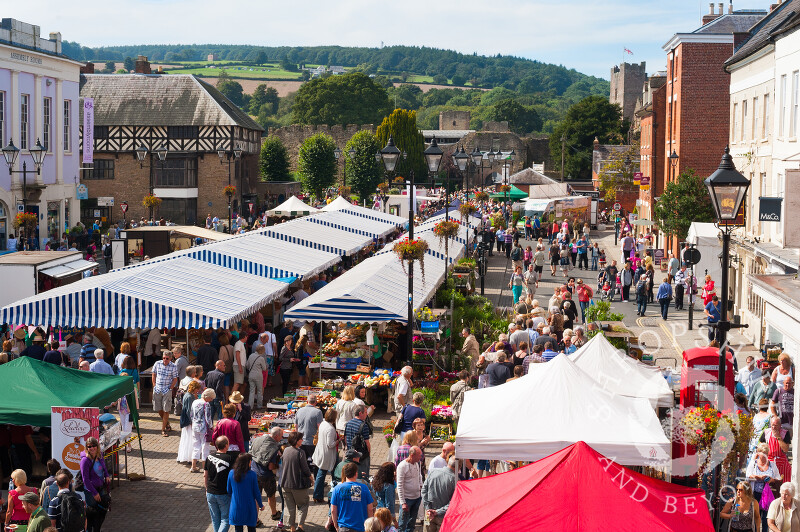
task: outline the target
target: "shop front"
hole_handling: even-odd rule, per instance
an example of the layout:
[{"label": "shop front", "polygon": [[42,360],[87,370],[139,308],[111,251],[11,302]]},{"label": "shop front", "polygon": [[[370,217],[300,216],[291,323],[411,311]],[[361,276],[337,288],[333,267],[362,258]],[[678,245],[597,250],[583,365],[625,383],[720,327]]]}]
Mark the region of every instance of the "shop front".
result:
[{"label": "shop front", "polygon": [[747,277],[752,281],[753,293],[763,299],[764,305],[764,346],[773,349],[779,348],[794,358],[797,354],[800,346],[800,294],[800,282],[792,275],[752,275]]}]

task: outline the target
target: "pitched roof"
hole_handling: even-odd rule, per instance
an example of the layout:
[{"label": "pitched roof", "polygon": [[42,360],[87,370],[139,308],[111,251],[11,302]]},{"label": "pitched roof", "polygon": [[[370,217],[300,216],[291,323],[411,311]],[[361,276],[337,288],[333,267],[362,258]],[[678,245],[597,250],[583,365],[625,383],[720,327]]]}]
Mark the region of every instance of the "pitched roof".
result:
[{"label": "pitched roof", "polygon": [[543,185],[556,183],[556,181],[539,172],[536,171],[531,168],[526,168],[512,175],[508,179],[510,184]]},{"label": "pitched roof", "polygon": [[691,33],[698,34],[729,34],[747,32],[762,19],[768,14],[765,10],[738,10],[733,13],[725,14],[705,24]]},{"label": "pitched roof", "polygon": [[102,126],[238,126],[249,129],[263,131],[258,124],[213,86],[190,75],[128,74],[82,74],[80,94],[82,98],[95,98],[95,124]]},{"label": "pitched roof", "polygon": [[725,63],[726,67],[731,65],[751,55],[771,43],[777,35],[785,30],[800,17],[800,0],[788,0],[779,5],[758,23],[749,30],[750,36],[744,41],[730,58]]}]

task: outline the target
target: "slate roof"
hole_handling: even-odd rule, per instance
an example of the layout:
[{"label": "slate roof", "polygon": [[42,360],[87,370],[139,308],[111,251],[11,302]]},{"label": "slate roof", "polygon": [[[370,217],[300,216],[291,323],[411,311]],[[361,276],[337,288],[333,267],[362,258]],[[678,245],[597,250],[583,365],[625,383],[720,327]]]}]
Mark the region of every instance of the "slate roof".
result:
[{"label": "slate roof", "polygon": [[81,74],[80,97],[85,98],[90,97],[95,99],[95,126],[238,126],[252,130],[263,131],[262,127],[235,105],[213,86],[190,75],[128,74]]},{"label": "slate roof", "polygon": [[545,185],[558,183],[556,181],[539,172],[536,171],[531,168],[526,168],[512,175],[508,178],[509,184],[540,185]]},{"label": "slate roof", "polygon": [[731,14],[725,14],[709,22],[690,33],[695,34],[729,34],[747,32],[762,19],[768,14],[765,10],[738,10]]},{"label": "slate roof", "polygon": [[800,19],[800,0],[787,0],[778,6],[756,25],[750,29],[750,37],[742,43],[732,56],[725,63],[726,67],[751,55],[774,41],[777,35],[797,24]]}]

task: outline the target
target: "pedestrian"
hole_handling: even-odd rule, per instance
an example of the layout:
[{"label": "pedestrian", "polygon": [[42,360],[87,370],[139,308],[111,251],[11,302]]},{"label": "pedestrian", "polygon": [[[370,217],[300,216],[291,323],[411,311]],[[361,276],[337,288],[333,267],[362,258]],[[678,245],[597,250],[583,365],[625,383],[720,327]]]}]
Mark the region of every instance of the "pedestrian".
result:
[{"label": "pedestrian", "polygon": [[[221,370],[224,374],[223,393],[217,395],[217,399],[221,402],[223,398],[228,397],[232,388],[234,375],[233,372],[234,348],[230,344],[230,332],[220,328],[221,333],[217,335],[218,341],[220,345],[218,355],[224,366]],[[215,368],[220,369],[216,363]],[[221,411],[218,407],[219,415]]]},{"label": "pedestrian", "polygon": [[309,394],[306,405],[298,409],[295,415],[295,421],[298,431],[303,434],[302,448],[309,459],[313,456],[315,451],[314,440],[323,421],[323,413],[317,406],[318,398],[316,394]]},{"label": "pedestrian", "polygon": [[401,505],[399,516],[399,532],[414,532],[416,518],[421,502],[422,479],[420,463],[422,452],[419,447],[414,446],[410,448],[408,457],[397,465],[397,489],[399,501]]},{"label": "pedestrian", "polygon": [[272,520],[277,521],[282,513],[277,511],[275,495],[277,491],[277,479],[276,475],[282,453],[280,444],[283,439],[283,430],[279,427],[273,426],[268,433],[255,438],[252,443],[254,468],[256,472],[259,489],[264,491],[267,497]]},{"label": "pedestrian", "polygon": [[577,243],[578,265],[579,269],[584,269],[589,270],[589,265],[588,258],[589,244],[586,235],[581,235]]},{"label": "pedestrian", "polygon": [[[335,487],[331,495],[331,519],[335,524],[335,529],[341,532],[349,531],[365,532],[364,523],[367,518],[373,516],[374,499],[368,486],[358,481],[358,466],[354,463],[346,463],[342,469],[342,482]],[[414,522],[412,519],[412,528]]]},{"label": "pedestrian", "polygon": [[179,421],[181,432],[179,447],[177,458],[177,462],[182,463],[190,463],[194,441],[192,426],[192,404],[197,398],[200,392],[200,386],[195,380],[188,384],[186,392],[182,397],[182,401]]},{"label": "pedestrian", "polygon": [[280,482],[289,512],[289,525],[292,532],[297,530],[302,532],[307,514],[309,502],[309,495],[308,490],[313,484],[314,478],[309,468],[306,454],[302,448],[303,434],[299,432],[291,432],[287,439],[287,446],[284,452],[281,469],[281,475]]},{"label": "pedestrian", "polygon": [[334,408],[329,408],[325,414],[323,423],[319,425],[317,442],[312,457],[312,462],[317,468],[317,472],[315,477],[313,498],[315,502],[322,503],[324,498],[325,479],[328,473],[332,473],[338,459],[338,448],[339,436],[336,430],[336,419],[339,412]]},{"label": "pedestrian", "polygon": [[600,251],[597,241],[590,246],[590,251],[589,251],[591,258],[591,271],[598,271],[598,263]]},{"label": "pedestrian", "polygon": [[202,392],[200,398],[194,400],[192,404],[192,429],[193,433],[192,460],[190,472],[195,473],[199,473],[198,461],[204,461],[209,453],[208,444],[211,440],[212,428],[212,423],[209,402],[216,396],[214,390],[208,388]]},{"label": "pedestrian", "polygon": [[439,468],[432,470],[427,477],[421,491],[423,504],[427,523],[426,532],[438,532],[448,508],[455,490],[457,477],[455,472],[456,464],[455,456],[451,456],[448,460],[447,467]]},{"label": "pedestrian", "polygon": [[277,362],[281,378],[282,395],[284,395],[288,392],[290,379],[292,372],[295,357],[292,345],[293,340],[292,336],[286,336],[284,339],[284,344],[282,348]]},{"label": "pedestrian", "polygon": [[107,469],[103,453],[96,438],[90,436],[86,441],[86,450],[80,453],[80,473],[83,484],[84,498],[87,506],[86,510],[87,532],[99,532],[107,514],[111,500],[109,495],[110,483],[111,479]]},{"label": "pedestrian", "polygon": [[[345,449],[354,449],[361,453],[361,457],[359,467],[359,472],[361,476],[368,476],[370,461],[371,444],[370,439],[371,433],[370,428],[367,422],[367,410],[365,406],[357,404],[354,411],[354,417],[346,423],[344,431]],[[411,411],[413,407],[407,407],[403,417],[405,419],[405,413]]]},{"label": "pedestrian", "polygon": [[[101,348],[96,348],[94,352],[95,361],[90,364],[90,372],[111,375],[115,374],[114,370],[111,365],[104,361],[105,351]],[[170,405],[171,407],[171,400]]]},{"label": "pedestrian", "polygon": [[630,300],[630,288],[633,283],[633,272],[631,268],[631,264],[628,260],[624,265],[623,269],[620,271],[620,275],[622,298],[621,300],[626,302]]},{"label": "pedestrian", "polygon": [[236,411],[236,407],[232,402],[223,406],[223,419],[219,420],[211,433],[211,441],[215,441],[220,436],[224,436],[228,439],[229,445],[227,452],[232,458],[235,461],[239,453],[246,451],[240,424],[234,418]]},{"label": "pedestrian", "polygon": [[533,252],[532,248],[529,244],[525,249],[523,255],[523,267],[524,271],[527,271],[532,262],[533,258]]},{"label": "pedestrian", "polygon": [[[787,531],[796,532],[800,530],[800,512],[798,508],[798,502],[795,498],[796,492],[795,484],[790,481],[785,481],[779,488],[780,497],[772,501],[769,506],[767,513],[767,521],[769,530],[782,532]],[[788,477],[784,476],[784,480]]]},{"label": "pedestrian", "polygon": [[34,532],[43,532],[52,524],[45,510],[39,505],[39,497],[33,492],[28,492],[21,496],[19,499],[24,509],[29,515],[29,520],[25,523],[27,526],[27,531]]},{"label": "pedestrian", "polygon": [[499,227],[496,232],[495,236],[497,245],[497,253],[503,253],[505,245],[505,232],[503,228]]},{"label": "pedestrian", "polygon": [[244,397],[239,391],[234,391],[228,398],[228,402],[234,406],[235,412],[233,419],[239,423],[240,428],[244,445],[243,451],[249,452],[250,437],[249,424],[252,417],[252,412],[250,406],[244,401]]},{"label": "pedestrian", "polygon": [[680,263],[678,259],[674,255],[673,251],[669,250],[668,254],[669,258],[668,263],[668,269],[670,281],[672,281],[676,276],[679,269]]},{"label": "pedestrian", "polygon": [[659,287],[657,295],[657,298],[661,307],[661,311],[662,319],[666,321],[668,317],[668,312],[672,299],[672,287],[669,280],[669,276],[664,277],[663,281]]},{"label": "pedestrian", "polygon": [[206,491],[206,497],[212,522],[212,532],[226,532],[229,528],[229,517],[231,496],[227,491],[227,480],[235,460],[228,452],[229,442],[226,436],[218,436],[214,442],[214,450],[207,457],[204,466],[204,484]]},{"label": "pedestrian", "polygon": [[586,310],[588,309],[593,297],[593,290],[588,285],[584,283],[582,279],[578,279],[576,282],[576,290],[580,307],[581,317],[581,322],[586,323]]},{"label": "pedestrian", "polygon": [[[709,303],[705,305],[704,312],[707,318],[707,321],[710,326],[718,323],[721,319],[721,306],[718,297],[713,295]],[[709,327],[708,334],[709,341],[713,341],[715,337],[716,327]]]},{"label": "pedestrian", "polygon": [[235,532],[243,532],[246,525],[248,532],[255,532],[258,519],[257,512],[263,510],[263,504],[256,474],[251,468],[252,456],[247,453],[242,453],[236,459],[232,470],[228,474],[226,490],[231,496],[229,515],[229,524],[234,526]]},{"label": "pedestrian", "polygon": [[675,310],[683,310],[684,302],[685,285],[687,278],[686,265],[681,265],[674,276],[675,286]]},{"label": "pedestrian", "polygon": [[702,290],[702,295],[703,305],[706,306],[709,304],[715,295],[715,284],[710,275],[707,274],[705,277],[705,283]]},{"label": "pedestrian", "polygon": [[57,493],[51,498],[47,508],[47,512],[50,523],[59,532],[80,532],[86,529],[86,504],[81,496],[72,490],[71,483],[73,476],[69,470],[63,469],[55,475],[55,483],[58,489]]},{"label": "pedestrian", "polygon": [[9,490],[7,510],[4,520],[6,525],[27,525],[31,515],[24,506],[21,498],[27,494],[32,493],[38,502],[39,498],[38,491],[34,488],[27,486],[27,482],[28,476],[24,470],[20,469],[15,469],[10,475],[14,488]]},{"label": "pedestrian", "polygon": [[392,524],[396,525],[397,521],[395,517],[396,509],[395,501],[396,487],[396,467],[394,463],[390,462],[385,462],[378,470],[372,481],[372,487],[375,493],[377,501],[377,508],[386,508],[390,512]]},{"label": "pedestrian", "polygon": [[508,283],[508,287],[512,289],[513,299],[513,304],[516,305],[522,293],[523,287],[525,283],[525,280],[522,273],[522,266],[517,266],[514,270]]},{"label": "pedestrian", "polygon": [[248,358],[245,367],[248,380],[249,394],[249,398],[248,403],[251,408],[263,408],[264,372],[267,371],[267,364],[265,356],[265,345],[258,345],[253,353]]},{"label": "pedestrian", "polygon": [[171,354],[166,350],[162,355],[162,359],[156,362],[153,366],[152,370],[153,392],[152,396],[153,404],[153,410],[157,412],[161,418],[162,422],[162,437],[168,437],[168,433],[172,431],[169,421],[169,414],[172,407],[172,389],[176,387],[178,381],[177,376],[177,368],[171,361]]},{"label": "pedestrian", "polygon": [[612,260],[610,265],[606,267],[605,271],[606,273],[606,280],[609,286],[609,301],[613,302],[614,295],[616,288],[617,274],[618,276],[619,271],[617,267],[617,260]]},{"label": "pedestrian", "polygon": [[554,278],[556,275],[556,270],[559,265],[560,261],[560,247],[558,243],[554,242],[550,244],[549,252],[550,262],[551,274]]},{"label": "pedestrian", "polygon": [[655,272],[652,264],[651,264],[645,268],[648,276],[648,303],[654,303],[654,292],[653,292],[655,284]]},{"label": "pedestrian", "polygon": [[382,532],[397,532],[396,524],[396,520],[390,512],[388,508],[379,508],[375,510],[374,516],[380,520],[382,527]]},{"label": "pedestrian", "polygon": [[637,316],[644,316],[646,311],[647,305],[647,292],[648,278],[646,274],[644,274],[639,277],[635,290],[637,305]]}]

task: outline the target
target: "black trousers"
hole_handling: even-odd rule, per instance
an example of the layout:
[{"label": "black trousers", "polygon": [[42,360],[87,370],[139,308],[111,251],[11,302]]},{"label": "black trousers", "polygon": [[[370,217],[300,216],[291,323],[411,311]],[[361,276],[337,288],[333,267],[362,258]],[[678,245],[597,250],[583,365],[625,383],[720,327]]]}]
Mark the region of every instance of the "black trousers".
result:
[{"label": "black trousers", "polygon": [[281,369],[279,370],[281,377],[282,394],[284,395],[287,393],[292,372],[292,369]]},{"label": "black trousers", "polygon": [[682,283],[677,283],[675,289],[675,306],[676,310],[682,310],[683,308],[684,293],[685,287]]},{"label": "black trousers", "polygon": [[588,269],[589,268],[588,261],[588,254],[586,253],[579,253],[578,256],[578,266],[579,268],[584,267],[582,268]]},{"label": "black trousers", "polygon": [[631,285],[625,285],[623,284],[621,288],[622,296],[622,300],[626,302],[629,298]]}]

